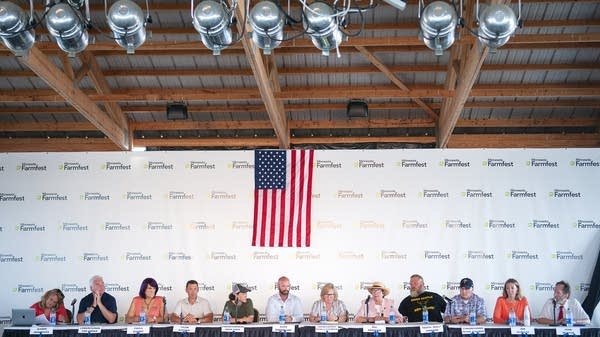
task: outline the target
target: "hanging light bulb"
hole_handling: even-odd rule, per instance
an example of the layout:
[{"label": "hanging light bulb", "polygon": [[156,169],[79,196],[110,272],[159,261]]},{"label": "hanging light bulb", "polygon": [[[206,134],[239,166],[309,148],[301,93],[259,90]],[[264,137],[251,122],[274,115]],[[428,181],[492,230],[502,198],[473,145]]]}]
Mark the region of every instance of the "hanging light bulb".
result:
[{"label": "hanging light bulb", "polygon": [[434,50],[435,54],[439,56],[443,54],[443,50],[448,49],[454,42],[455,38],[454,33],[458,20],[456,12],[449,3],[442,1],[435,1],[425,7],[421,15],[420,24],[423,41],[430,49]]},{"label": "hanging light bulb", "polygon": [[18,6],[10,2],[0,1],[0,37],[5,46],[12,51],[18,56],[22,55],[32,47],[35,41],[35,33],[33,29],[27,29],[29,19],[29,15]]},{"label": "hanging light bulb", "polygon": [[269,55],[273,49],[280,45],[283,38],[284,17],[280,10],[274,2],[266,0],[256,4],[250,12],[249,20],[253,30],[252,35],[252,39],[257,46],[263,50],[264,55]]},{"label": "hanging light bulb", "polygon": [[322,54],[325,56],[329,56],[329,51],[338,48],[342,40],[342,33],[339,28],[335,16],[334,18],[335,11],[331,6],[324,2],[316,1],[303,10],[303,23],[306,31],[311,37],[312,42],[318,49],[322,50]]},{"label": "hanging light bulb", "polygon": [[213,51],[213,55],[220,55],[220,51],[228,46],[232,41],[232,35],[230,27],[231,17],[224,4],[214,0],[202,0],[196,7],[193,13],[193,27],[200,33],[203,44],[209,49]]},{"label": "hanging light bulb", "polygon": [[490,52],[495,52],[496,48],[503,46],[510,38],[517,28],[517,19],[513,10],[508,6],[504,4],[496,4],[485,7],[480,17],[478,36],[480,42],[484,45],[490,48]]},{"label": "hanging light bulb", "polygon": [[112,5],[109,10],[107,16],[108,25],[113,32],[117,44],[126,49],[128,54],[133,54],[136,48],[143,44],[146,38],[146,32],[145,25],[146,21],[142,10],[137,4],[129,0],[119,0]]},{"label": "hanging light bulb", "polygon": [[85,21],[81,14],[73,9],[68,3],[59,3],[52,6],[48,11],[46,15],[46,23],[48,31],[54,38],[59,46],[63,51],[67,52],[70,57],[74,57],[76,53],[83,51],[87,47],[89,37],[88,32],[85,27]]}]

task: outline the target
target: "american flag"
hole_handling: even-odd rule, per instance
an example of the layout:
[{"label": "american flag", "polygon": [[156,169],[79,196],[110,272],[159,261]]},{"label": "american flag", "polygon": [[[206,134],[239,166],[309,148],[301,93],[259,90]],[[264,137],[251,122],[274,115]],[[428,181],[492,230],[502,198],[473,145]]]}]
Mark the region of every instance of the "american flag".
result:
[{"label": "american flag", "polygon": [[312,180],[314,150],[255,150],[255,174],[254,213],[252,246],[283,247],[310,247],[310,239]]}]

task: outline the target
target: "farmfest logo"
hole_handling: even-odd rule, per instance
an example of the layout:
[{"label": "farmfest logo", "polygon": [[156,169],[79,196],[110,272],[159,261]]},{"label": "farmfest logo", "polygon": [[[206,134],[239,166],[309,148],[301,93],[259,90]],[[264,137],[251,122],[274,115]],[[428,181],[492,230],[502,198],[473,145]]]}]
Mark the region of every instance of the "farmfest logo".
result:
[{"label": "farmfest logo", "polygon": [[471,229],[472,227],[471,223],[465,222],[459,219],[447,219],[442,225],[443,228],[452,229]]},{"label": "farmfest logo", "polygon": [[13,292],[26,294],[27,293],[41,293],[45,292],[43,287],[38,287],[32,284],[19,284],[11,290],[13,291]]},{"label": "farmfest logo", "polygon": [[167,257],[168,260],[171,261],[187,261],[192,260],[192,256],[190,255],[188,255],[182,252],[168,252]]},{"label": "farmfest logo", "polygon": [[21,164],[16,166],[16,170],[18,171],[25,172],[46,171],[47,171],[47,169],[46,165],[41,165],[37,163],[33,162],[22,162]]},{"label": "farmfest logo", "polygon": [[581,198],[582,196],[581,192],[574,192],[569,189],[553,189],[555,190],[548,192],[549,197],[558,198]]},{"label": "farmfest logo", "polygon": [[66,256],[62,255],[58,255],[54,253],[41,253],[40,255],[36,256],[35,260],[39,262],[66,262],[67,260]]},{"label": "farmfest logo", "polygon": [[365,169],[382,168],[386,167],[385,166],[383,162],[377,162],[373,160],[359,160],[355,162],[354,162],[353,166],[356,168]]},{"label": "farmfest logo", "polygon": [[73,172],[74,171],[88,171],[89,169],[89,165],[87,164],[84,165],[78,162],[64,162],[57,168],[61,171]]},{"label": "farmfest logo", "polygon": [[545,158],[531,158],[530,160],[526,161],[525,165],[528,167],[532,167],[541,168],[541,167],[554,168],[558,167],[558,162],[556,161],[551,161]]},{"label": "farmfest logo", "polygon": [[316,160],[314,163],[314,167],[321,169],[327,169],[331,168],[332,169],[337,169],[342,168],[342,163],[340,162],[336,162],[329,160]]},{"label": "farmfest logo", "polygon": [[144,169],[151,171],[160,170],[174,170],[174,164],[161,161],[148,161],[148,162],[144,164]]},{"label": "farmfest logo", "polygon": [[132,170],[132,168],[131,164],[126,164],[122,162],[118,161],[108,161],[103,164],[102,164],[101,168],[102,170],[111,171],[127,171]]},{"label": "farmfest logo", "polygon": [[470,198],[492,198],[494,193],[485,191],[482,189],[466,189],[465,191],[461,192],[461,196],[463,197]]},{"label": "farmfest logo", "polygon": [[496,168],[513,167],[515,166],[514,162],[505,160],[500,158],[488,158],[487,160],[482,162],[482,166],[487,167]]},{"label": "farmfest logo", "polygon": [[402,222],[400,225],[401,228],[406,229],[428,229],[429,227],[430,226],[426,223],[422,223],[417,220],[402,220]]},{"label": "farmfest logo", "polygon": [[439,166],[443,167],[456,168],[463,168],[470,167],[470,162],[466,161],[463,161],[459,159],[451,159],[447,158],[438,162]]},{"label": "farmfest logo", "polygon": [[419,192],[418,193],[418,197],[421,198],[435,199],[438,198],[446,198],[450,197],[448,192],[443,192],[438,189],[424,189],[423,191]]},{"label": "farmfest logo", "polygon": [[573,224],[573,227],[579,229],[600,229],[600,222],[596,222],[592,220],[588,220],[578,219],[576,223]]},{"label": "farmfest logo", "polygon": [[186,169],[195,170],[212,170],[216,169],[216,165],[213,163],[208,162],[204,161],[190,161],[184,165]]},{"label": "farmfest logo", "polygon": [[396,166],[402,168],[427,168],[427,162],[423,161],[419,161],[415,159],[401,159],[400,161],[396,162]]},{"label": "farmfest logo", "polygon": [[590,158],[577,158],[574,160],[570,161],[570,166],[577,167],[600,167],[600,161],[596,161]]},{"label": "farmfest logo", "polygon": [[240,161],[241,160],[234,160],[229,163],[228,163],[227,167],[230,169],[254,169],[255,166],[249,162],[244,160]]},{"label": "farmfest logo", "polygon": [[534,229],[559,229],[561,224],[557,223],[552,223],[551,221],[544,219],[533,219],[530,223],[529,221],[528,227]]},{"label": "farmfest logo", "polygon": [[574,252],[570,251],[557,251],[554,253],[552,253],[551,258],[554,259],[564,261],[583,261],[584,259],[583,254],[575,254]]},{"label": "farmfest logo", "polygon": [[0,202],[21,202],[25,201],[25,197],[23,195],[19,195],[15,193],[0,193]]}]

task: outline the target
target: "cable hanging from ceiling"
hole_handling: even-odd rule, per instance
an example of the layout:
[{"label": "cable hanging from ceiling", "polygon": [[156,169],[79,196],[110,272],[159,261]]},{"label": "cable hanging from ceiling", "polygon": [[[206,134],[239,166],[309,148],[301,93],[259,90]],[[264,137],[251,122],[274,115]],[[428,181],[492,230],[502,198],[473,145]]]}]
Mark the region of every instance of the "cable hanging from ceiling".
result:
[{"label": "cable hanging from ceiling", "polygon": [[[245,8],[239,8],[238,0],[202,0],[197,4],[190,0],[190,12],[193,26],[199,34],[202,43],[216,55],[243,38],[246,33],[246,26],[252,27],[249,33],[254,44],[268,55],[283,42],[307,35],[323,55],[327,56],[334,50],[339,58],[339,47],[343,40],[361,34],[365,24],[365,13],[375,8],[378,0],[370,0],[369,4],[362,7],[354,5],[352,0],[315,0],[310,2],[306,0],[296,0],[300,6],[298,13],[292,13],[290,0],[285,10],[279,0],[260,0],[250,9],[250,1],[241,2]],[[36,39],[35,29],[44,21],[51,37],[68,56],[73,56],[85,49],[90,41],[89,29],[93,28],[102,32],[90,19],[89,0],[46,0],[43,14],[38,19],[34,10],[33,0],[29,0],[30,10],[26,11],[9,1],[0,1],[0,38],[6,47],[18,55],[23,55],[32,47]],[[478,29],[470,28],[464,21],[462,14],[463,2],[435,0],[426,5],[424,0],[418,0],[419,38],[437,55],[443,55],[443,51],[451,47],[458,36],[457,27],[464,28],[476,37],[481,44],[489,48],[491,52],[504,45],[521,25],[521,0],[518,3],[518,17],[507,4],[494,4],[481,6],[477,0],[475,10]],[[133,0],[117,0],[108,8],[108,0],[104,0],[104,14],[111,34],[107,36],[131,54],[146,41],[146,25],[152,22],[149,6],[146,0],[146,14]],[[406,0],[382,0],[398,10],[405,10]],[[353,33],[348,30],[351,16],[358,16],[358,28]],[[240,22],[241,31],[234,35],[231,26]],[[287,27],[291,28],[293,33],[287,34],[283,31]],[[241,13],[242,18],[237,18],[235,13]]]}]

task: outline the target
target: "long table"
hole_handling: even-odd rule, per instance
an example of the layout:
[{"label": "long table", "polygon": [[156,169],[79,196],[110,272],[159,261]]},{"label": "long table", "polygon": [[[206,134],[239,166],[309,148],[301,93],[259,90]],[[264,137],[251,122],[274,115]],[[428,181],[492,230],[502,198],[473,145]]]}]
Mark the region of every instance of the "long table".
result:
[{"label": "long table", "polygon": [[[348,323],[338,325],[339,329],[337,333],[318,333],[314,331],[318,324],[304,324],[296,325],[294,333],[273,332],[272,324],[254,323],[256,324],[239,325],[244,328],[244,332],[222,332],[222,324],[207,324],[197,325],[192,333],[173,332],[173,325],[163,324],[151,325],[149,335],[127,335],[127,325],[101,325],[101,332],[97,334],[91,334],[85,337],[378,337],[370,332],[363,332],[364,325]],[[421,334],[419,324],[414,324],[385,325],[387,331],[378,335],[383,337],[476,337],[463,334],[462,325],[443,325],[443,332],[432,334]],[[485,328],[485,334],[477,337],[512,337],[511,330],[508,326],[488,324],[480,326]],[[83,337],[78,332],[79,326],[74,325],[54,326],[52,337]],[[30,327],[5,327],[2,337],[30,337]],[[556,328],[534,324],[535,337],[562,337],[557,335]],[[600,327],[580,327],[580,337],[600,337]]]}]

